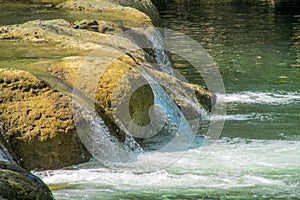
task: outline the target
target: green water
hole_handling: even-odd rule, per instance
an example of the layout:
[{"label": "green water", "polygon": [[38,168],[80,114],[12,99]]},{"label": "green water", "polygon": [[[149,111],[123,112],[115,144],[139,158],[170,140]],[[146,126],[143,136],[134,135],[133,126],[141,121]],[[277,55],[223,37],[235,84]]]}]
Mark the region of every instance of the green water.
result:
[{"label": "green water", "polygon": [[54,7],[49,3],[25,3],[21,1],[9,1],[1,2],[0,0],[0,10],[1,8],[0,17],[0,25],[3,25],[18,24],[33,20],[43,19],[47,20],[52,19],[57,19],[61,18],[70,19],[70,15],[66,12],[62,12]]},{"label": "green water", "polygon": [[[17,1],[2,0],[0,3],[0,26],[14,24],[19,24],[34,20],[43,20],[60,19],[64,19],[70,22],[80,21],[84,19],[94,19],[120,23],[124,25],[133,26],[137,24],[132,23],[129,19],[123,16],[115,14],[112,14],[108,12],[88,12],[82,11],[64,10],[57,8],[56,4],[50,2],[52,1],[38,2],[34,0],[32,1],[21,1],[15,0]],[[56,2],[63,1],[64,0],[59,0]]]},{"label": "green water", "polygon": [[[163,19],[165,27],[182,32],[199,42],[210,54],[219,67],[226,89],[228,106],[227,114],[232,116],[232,120],[228,120],[221,136],[260,139],[299,139],[300,133],[300,110],[299,106],[300,82],[300,6],[296,1],[288,3],[278,3],[275,7],[268,4],[268,1],[227,1],[227,3],[209,3],[209,1],[193,1],[185,0],[180,3],[170,0],[157,2]],[[193,83],[204,83],[192,67],[178,56],[173,55],[175,67]],[[249,103],[249,99],[254,100]]]}]

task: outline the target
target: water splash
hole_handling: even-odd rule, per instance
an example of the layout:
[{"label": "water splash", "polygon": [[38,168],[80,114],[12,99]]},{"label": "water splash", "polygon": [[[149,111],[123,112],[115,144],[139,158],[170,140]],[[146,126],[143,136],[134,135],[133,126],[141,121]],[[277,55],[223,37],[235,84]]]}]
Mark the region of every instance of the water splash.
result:
[{"label": "water splash", "polygon": [[[247,114],[236,114],[218,115],[211,115],[210,118],[212,120],[218,120],[235,121],[244,121],[257,120],[262,122],[269,121],[273,121],[276,116],[276,114],[274,113],[251,113]],[[283,115],[281,114],[280,114],[281,116]],[[292,116],[291,114],[290,116]]]},{"label": "water splash", "polygon": [[166,116],[160,116],[160,119],[164,120],[164,125],[160,133],[159,133],[153,137],[145,139],[144,143],[149,143],[152,145],[149,148],[155,149],[161,151],[178,151],[187,150],[193,141],[195,137],[195,132],[191,128],[183,113],[179,108],[174,101],[158,83],[154,81],[154,79],[146,73],[142,73],[143,76],[148,82],[151,87],[154,94],[154,102],[155,106],[159,107],[163,110],[158,112]]},{"label": "water splash", "polygon": [[82,105],[75,101],[74,100],[73,105],[74,120],[77,124],[77,131],[79,134],[81,140],[85,146],[94,157],[103,164],[108,164],[112,162],[127,162],[134,159],[133,152],[139,151],[140,147],[135,140],[128,135],[127,136],[124,143],[119,142],[118,139],[111,135],[110,132],[101,117],[91,108],[86,105]]},{"label": "water splash", "polygon": [[[119,193],[124,196],[127,192],[142,197],[141,193],[147,189],[147,191],[155,191],[151,197],[156,197],[160,195],[159,191],[174,193],[178,191],[181,195],[186,189],[193,194],[211,192],[211,195],[221,190],[225,193],[237,190],[246,195],[248,190],[258,194],[272,194],[276,191],[275,197],[279,194],[284,195],[289,195],[293,194],[299,197],[299,172],[300,162],[299,158],[300,148],[300,141],[252,140],[223,138],[222,140],[218,140],[210,155],[202,159],[198,159],[201,149],[190,150],[183,155],[182,158],[164,170],[148,171],[155,165],[162,165],[167,157],[175,157],[180,152],[158,152],[146,154],[141,154],[138,159],[140,160],[139,165],[128,163],[120,168],[110,169],[97,166],[76,170],[58,170],[47,173],[43,173],[43,179],[46,183],[51,185],[61,184],[65,186],[65,189],[54,191],[54,194],[62,199],[82,199],[86,194],[91,199],[96,199],[99,194],[103,195],[106,194],[108,199]],[[149,158],[156,157],[156,162]]]},{"label": "water splash", "polygon": [[220,101],[228,103],[235,103],[254,104],[267,104],[274,105],[289,104],[293,103],[300,102],[300,94],[295,92],[278,93],[266,92],[255,92],[245,91],[245,92],[229,94],[223,95],[225,94],[217,94],[217,99]]},{"label": "water splash", "polygon": [[[152,43],[153,47],[155,61],[156,61],[161,70],[162,71],[170,75],[175,75],[175,74],[172,63],[171,62],[167,53],[165,50],[164,45],[165,44],[164,39],[159,29],[153,28],[148,28],[145,34],[148,40]],[[151,30],[151,31],[148,30],[152,29]]]}]

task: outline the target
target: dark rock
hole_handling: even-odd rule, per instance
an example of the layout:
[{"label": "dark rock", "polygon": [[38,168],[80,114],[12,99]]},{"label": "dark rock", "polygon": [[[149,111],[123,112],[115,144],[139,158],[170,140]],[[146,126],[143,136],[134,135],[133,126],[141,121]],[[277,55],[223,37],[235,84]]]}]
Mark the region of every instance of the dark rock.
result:
[{"label": "dark rock", "polygon": [[42,180],[37,177],[29,172],[20,167],[19,166],[0,161],[0,199],[11,200],[53,200],[54,198],[51,192],[47,186],[42,182]]}]

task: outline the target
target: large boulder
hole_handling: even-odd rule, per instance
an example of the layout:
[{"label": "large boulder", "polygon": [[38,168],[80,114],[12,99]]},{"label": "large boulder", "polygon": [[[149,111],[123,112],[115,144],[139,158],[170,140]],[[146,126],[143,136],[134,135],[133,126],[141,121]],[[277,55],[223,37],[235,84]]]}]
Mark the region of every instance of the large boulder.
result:
[{"label": "large boulder", "polygon": [[[161,85],[165,90],[173,99],[180,109],[185,111],[185,114],[189,114],[188,120],[198,119],[200,115],[196,115],[196,109],[210,111],[215,101],[215,96],[200,86],[183,82],[177,78],[157,70],[147,63],[141,64],[142,60],[134,59],[135,55],[120,54],[119,57],[108,56],[110,62],[103,62],[103,54],[107,49],[101,49],[94,50],[93,55],[86,57],[68,57],[50,67],[50,71],[57,76],[79,90],[94,101],[100,108],[100,114],[103,119],[116,129],[111,130],[112,134],[124,139],[124,130],[117,128],[123,125],[128,129],[132,122],[142,127],[148,125],[151,121],[149,113],[154,104],[154,95],[153,90],[149,84],[148,76]],[[111,56],[115,50],[110,50]],[[122,123],[118,123],[120,119]]]},{"label": "large boulder", "polygon": [[95,49],[99,45],[99,41],[104,41],[109,39],[109,35],[96,33],[96,32],[73,28],[72,24],[62,19],[57,19],[55,20],[51,20],[39,21],[41,20],[30,21],[23,24],[17,25],[12,25],[0,27],[0,39],[5,40],[15,40],[22,41],[39,45],[46,44],[50,46],[50,50],[55,47],[61,49],[77,49],[83,52],[88,51]]},{"label": "large boulder", "polygon": [[[137,1],[133,4],[124,1],[122,6],[119,1],[109,0],[91,0],[87,1],[81,0],[69,0],[56,6],[61,9],[77,11],[92,12],[98,14],[98,19],[105,19],[111,21],[117,21],[125,25],[128,25],[132,27],[137,26],[150,26],[154,23],[159,23],[158,14],[157,12],[154,16],[155,11],[155,7],[151,4],[152,5],[141,4]],[[147,13],[142,12],[134,8],[143,8],[139,10],[146,11],[147,8],[152,9],[151,13],[153,13],[153,18],[146,14]]]},{"label": "large boulder", "polygon": [[0,69],[0,87],[1,91],[0,96],[0,117],[4,125],[3,127],[11,148],[16,158],[22,166],[28,169],[42,169],[57,168],[89,161],[90,155],[83,146],[77,134],[73,119],[72,107],[71,102],[71,98],[62,93],[51,88],[48,84],[29,73],[24,71],[7,69]]},{"label": "large boulder", "polygon": [[123,6],[130,7],[134,8],[146,14],[151,18],[153,23],[157,26],[161,25],[161,21],[159,13],[157,9],[151,0],[108,0],[115,3],[118,3]]}]

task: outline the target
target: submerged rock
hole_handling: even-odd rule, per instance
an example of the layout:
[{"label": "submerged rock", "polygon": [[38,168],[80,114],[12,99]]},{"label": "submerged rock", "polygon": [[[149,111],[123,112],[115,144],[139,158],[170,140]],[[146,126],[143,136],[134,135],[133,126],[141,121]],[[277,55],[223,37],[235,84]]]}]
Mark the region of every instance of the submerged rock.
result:
[{"label": "submerged rock", "polygon": [[51,192],[47,186],[37,177],[29,172],[16,165],[11,164],[0,161],[0,199],[7,200],[13,199],[14,200],[53,200],[54,198]]}]

